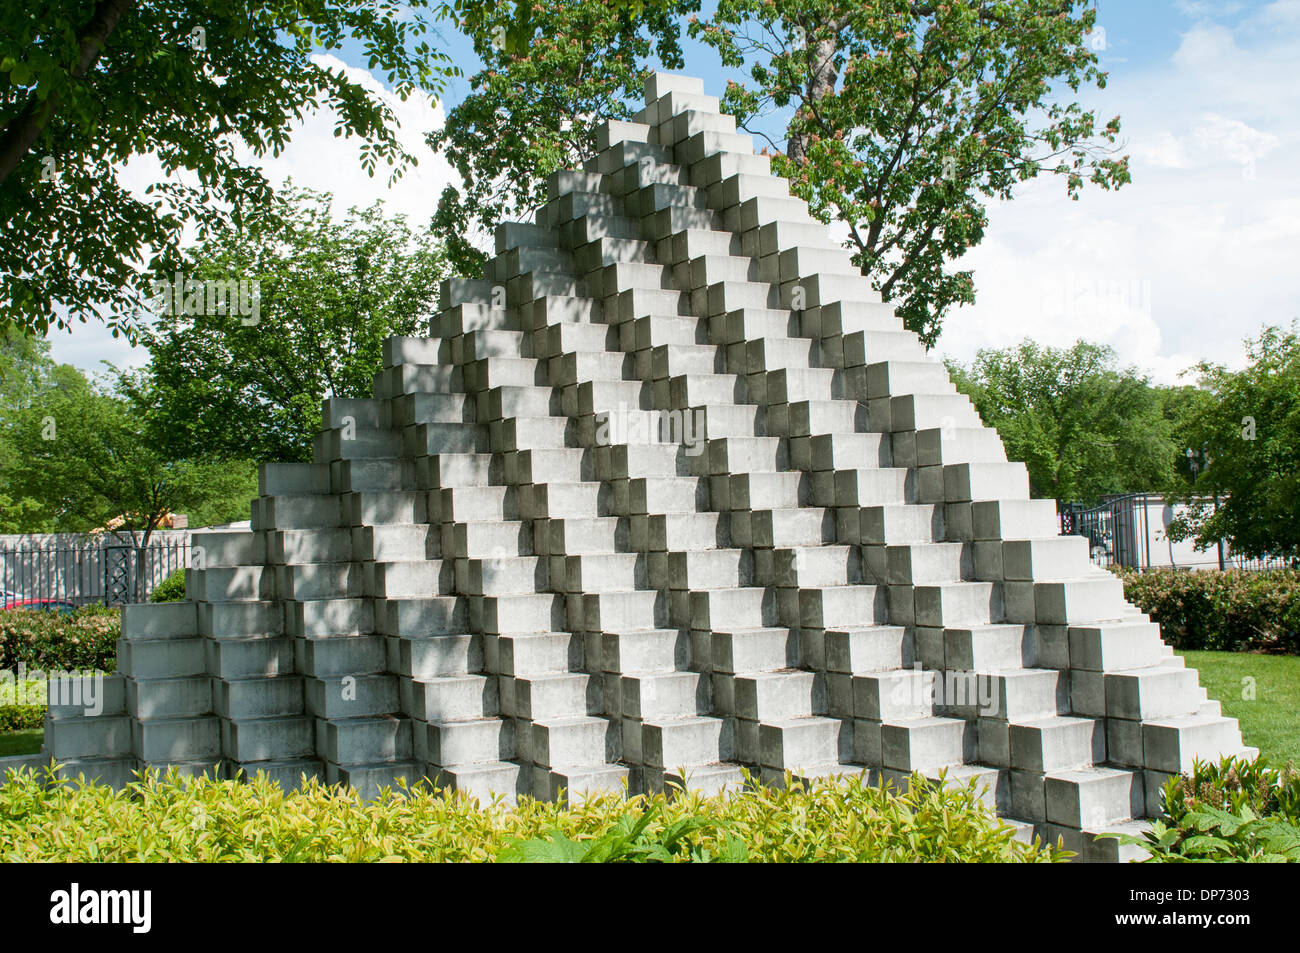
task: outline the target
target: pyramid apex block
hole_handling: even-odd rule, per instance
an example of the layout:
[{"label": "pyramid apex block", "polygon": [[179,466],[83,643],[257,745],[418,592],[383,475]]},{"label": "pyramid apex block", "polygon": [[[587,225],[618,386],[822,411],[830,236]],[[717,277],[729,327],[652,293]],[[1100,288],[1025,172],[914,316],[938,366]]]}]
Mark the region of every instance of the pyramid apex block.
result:
[{"label": "pyramid apex block", "polygon": [[645,103],[651,103],[657,100],[670,91],[695,94],[704,94],[703,80],[697,78],[661,72],[655,72],[648,77],[645,84]]}]

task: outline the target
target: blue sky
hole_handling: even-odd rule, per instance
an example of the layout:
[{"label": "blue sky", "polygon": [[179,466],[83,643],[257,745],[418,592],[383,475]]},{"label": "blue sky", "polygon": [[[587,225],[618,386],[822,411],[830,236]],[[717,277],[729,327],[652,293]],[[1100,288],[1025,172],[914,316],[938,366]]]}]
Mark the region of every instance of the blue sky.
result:
[{"label": "blue sky", "polygon": [[[986,240],[960,263],[975,272],[978,303],[950,313],[937,351],[965,362],[981,347],[1007,346],[1027,335],[1061,346],[1081,337],[1115,346],[1121,357],[1165,383],[1201,359],[1239,363],[1242,340],[1266,323],[1286,324],[1300,312],[1300,81],[1300,1],[1098,0],[1098,23],[1104,31],[1103,66],[1111,73],[1108,88],[1080,95],[1106,117],[1120,114],[1135,181],[1115,194],[1090,190],[1079,203],[1067,200],[1062,184],[1048,176],[1025,187],[1013,202],[992,204]],[[422,139],[469,90],[464,79],[451,82],[442,104],[413,100],[394,104],[408,148],[421,157],[420,167],[390,191],[383,180],[369,179],[333,136],[330,115],[306,119],[286,154],[263,163],[270,177],[333,191],[342,206],[382,200],[418,221],[430,214],[443,185],[455,179],[452,169],[422,146]],[[56,358],[93,370],[103,358],[121,365],[139,364],[145,356],[90,324],[51,337]],[[687,73],[703,77],[707,91],[720,92],[726,79],[713,50],[686,40]],[[449,32],[446,47],[468,76],[476,64],[466,38]],[[355,50],[344,50],[341,58],[357,78],[383,87],[367,75]],[[141,186],[150,180],[150,163],[141,161],[128,170],[127,182]]]}]

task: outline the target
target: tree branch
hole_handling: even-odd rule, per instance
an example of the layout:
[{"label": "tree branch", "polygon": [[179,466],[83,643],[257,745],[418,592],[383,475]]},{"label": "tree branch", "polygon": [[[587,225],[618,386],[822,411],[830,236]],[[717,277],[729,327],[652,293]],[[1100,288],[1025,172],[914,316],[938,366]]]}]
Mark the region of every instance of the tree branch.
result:
[{"label": "tree branch", "polygon": [[[35,89],[29,94],[27,104],[6,126],[0,137],[0,184],[3,184],[35,143],[58,109],[62,98],[57,90],[41,101]],[[135,0],[100,0],[90,21],[78,36],[79,55],[69,74],[73,80],[83,77],[95,63],[108,39],[125,13],[135,4]]]}]

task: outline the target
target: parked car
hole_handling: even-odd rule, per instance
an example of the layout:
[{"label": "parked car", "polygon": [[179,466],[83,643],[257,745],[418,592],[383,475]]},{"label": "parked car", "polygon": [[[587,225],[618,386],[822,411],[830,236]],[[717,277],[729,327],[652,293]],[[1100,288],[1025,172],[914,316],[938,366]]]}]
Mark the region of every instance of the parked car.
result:
[{"label": "parked car", "polygon": [[6,610],[26,609],[24,610],[57,612],[66,615],[70,615],[76,612],[77,606],[70,602],[60,600],[44,599],[7,599],[3,607]]}]

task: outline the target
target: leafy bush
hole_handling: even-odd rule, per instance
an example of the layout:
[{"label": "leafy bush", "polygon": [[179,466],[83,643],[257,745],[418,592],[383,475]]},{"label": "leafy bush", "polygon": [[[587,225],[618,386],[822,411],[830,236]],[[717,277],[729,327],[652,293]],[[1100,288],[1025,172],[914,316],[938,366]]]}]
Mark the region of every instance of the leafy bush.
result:
[{"label": "leafy bush", "polygon": [[1176,648],[1239,651],[1261,651],[1300,654],[1300,570],[1280,570],[1264,572],[1224,571],[1183,571],[1159,569],[1150,571],[1120,570],[1127,598],[1161,624],[1163,634]]},{"label": "leafy bush", "polygon": [[153,589],[150,598],[153,603],[175,602],[184,601],[186,597],[185,574],[185,568],[180,568],[171,573]]},{"label": "leafy bush", "polygon": [[1289,764],[1279,771],[1260,759],[1225,758],[1216,763],[1196,763],[1192,774],[1170,779],[1164,787],[1164,813],[1142,837],[1111,835],[1127,843],[1136,844],[1150,851],[1149,862],[1230,861],[1273,862],[1300,862],[1300,774]]},{"label": "leafy bush", "polygon": [[566,806],[524,798],[514,808],[500,801],[486,804],[460,794],[435,792],[422,785],[365,803],[355,792],[310,782],[300,791],[286,794],[262,775],[247,783],[148,774],[122,792],[94,784],[49,785],[32,772],[16,772],[0,790],[0,861],[528,861],[532,860],[641,861],[736,860],[763,861],[1053,861],[1069,853],[1019,842],[969,787],[941,787],[916,777],[910,792],[900,795],[853,778],[779,790],[760,788],[729,796],[594,796]]},{"label": "leafy bush", "polygon": [[684,817],[658,828],[650,827],[664,811],[661,803],[651,803],[639,812],[629,809],[610,827],[597,837],[573,840],[556,828],[548,836],[519,839],[508,845],[496,855],[497,862],[578,863],[643,862],[667,863],[682,860],[697,862],[746,862],[750,857],[745,843],[727,832],[728,824],[722,820],[712,825],[724,835],[723,852],[716,855],[706,846],[691,843],[688,837],[692,832],[707,830],[710,822],[698,817]]},{"label": "leafy bush", "polygon": [[1148,862],[1229,861],[1234,862],[1300,862],[1300,827],[1277,818],[1259,817],[1247,806],[1230,811],[1204,805],[1186,814],[1176,826],[1168,826],[1164,821],[1157,821],[1140,844],[1153,852]]},{"label": "leafy bush", "polygon": [[1289,763],[1281,769],[1270,766],[1266,760],[1258,758],[1252,761],[1237,757],[1229,757],[1216,762],[1197,762],[1192,773],[1169,781],[1165,788],[1165,816],[1174,820],[1203,805],[1235,811],[1245,807],[1260,815],[1277,816],[1294,823],[1300,823],[1300,773]]},{"label": "leafy bush", "polygon": [[116,663],[116,642],[121,633],[121,610],[99,606],[86,606],[69,615],[52,612],[24,610],[0,611],[0,670],[15,670],[21,662],[30,671],[114,671]]},{"label": "leafy bush", "polygon": [[44,726],[45,706],[41,705],[0,705],[0,733],[41,728]]}]

